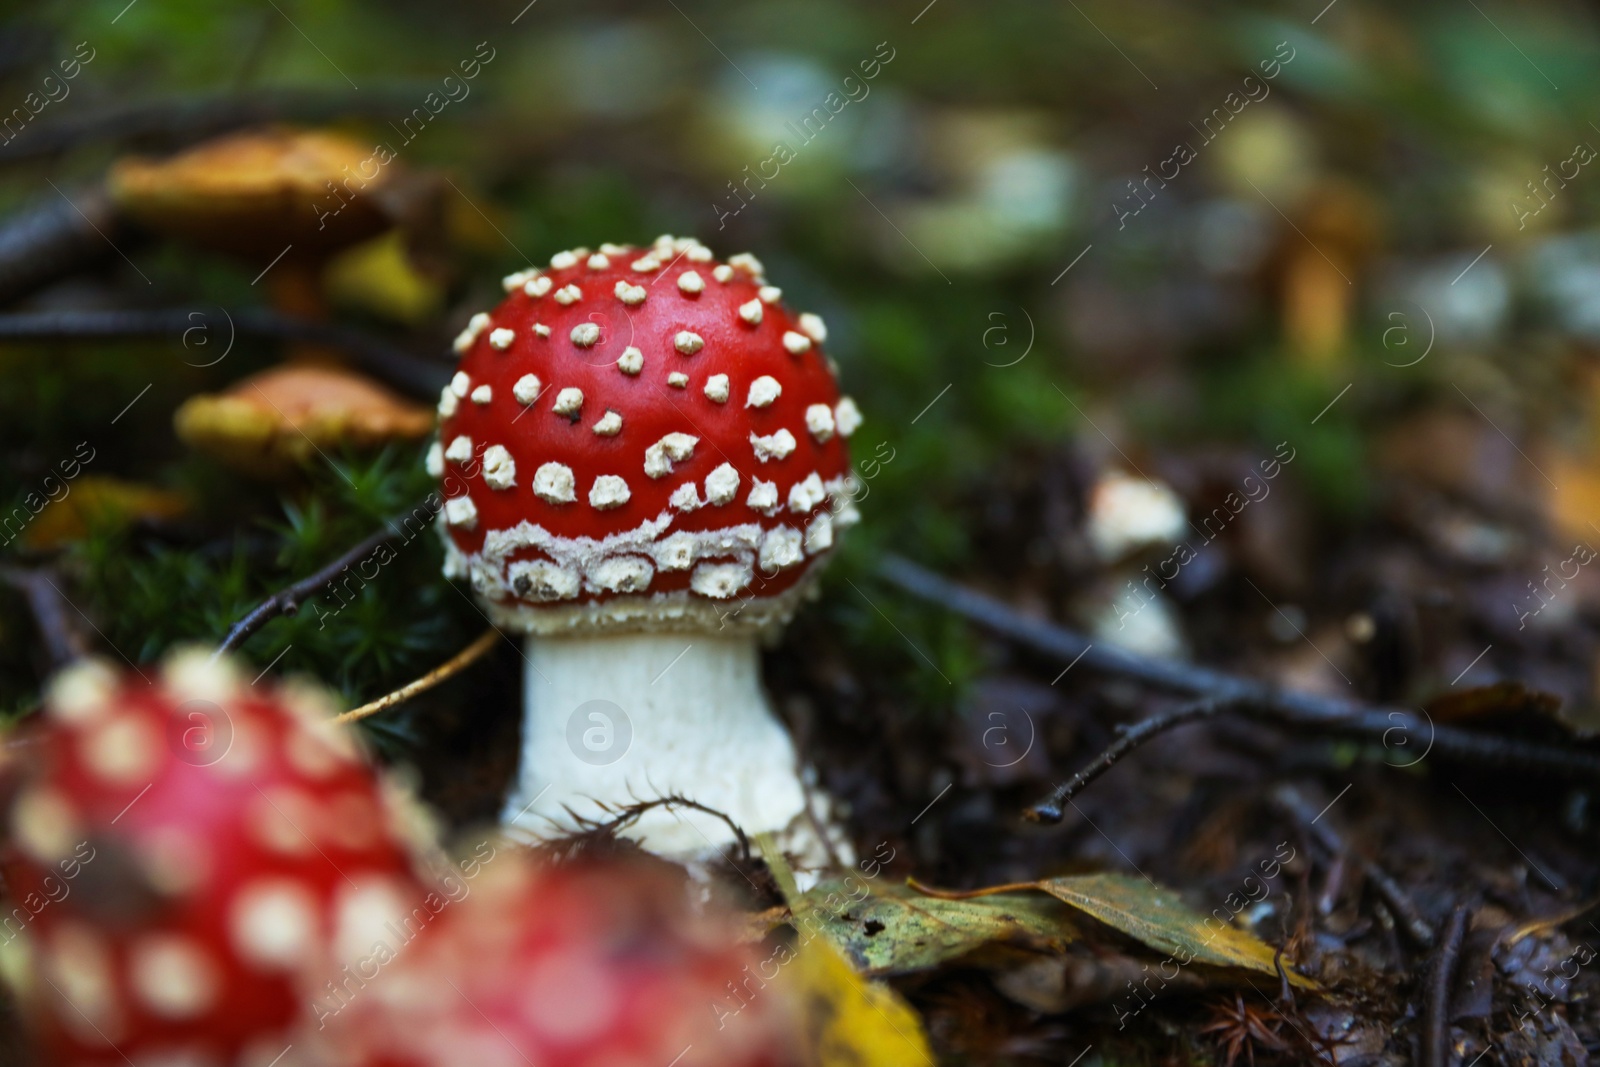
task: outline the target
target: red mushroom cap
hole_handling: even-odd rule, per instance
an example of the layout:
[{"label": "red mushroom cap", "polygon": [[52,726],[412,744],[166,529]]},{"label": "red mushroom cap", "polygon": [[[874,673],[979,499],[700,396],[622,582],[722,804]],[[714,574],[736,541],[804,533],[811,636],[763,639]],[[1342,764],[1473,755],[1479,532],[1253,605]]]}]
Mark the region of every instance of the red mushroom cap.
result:
[{"label": "red mushroom cap", "polygon": [[198,652],[175,655],[152,683],[93,662],[73,667],[56,679],[26,757],[9,770],[12,793],[4,858],[8,940],[20,928],[34,958],[25,1014],[49,1063],[122,1067],[129,1062],[254,1067],[301,1062],[300,1051],[284,1057],[309,1013],[310,992],[344,953],[368,951],[373,924],[406,916],[422,897],[393,807],[347,737],[326,723],[327,700],[309,689],[245,684],[228,663]]},{"label": "red mushroom cap", "polygon": [[504,851],[484,867],[468,894],[441,915],[439,924],[376,980],[328,1028],[336,1060],[365,1067],[527,1067],[609,1067],[620,1064],[690,1067],[777,1067],[791,1061],[781,1050],[792,1045],[775,962],[735,943],[728,928],[707,915],[690,916],[682,877],[641,861],[580,861],[565,867],[540,870],[520,852]]},{"label": "red mushroom cap", "polygon": [[477,315],[457,340],[461,367],[440,401],[440,439],[429,453],[429,469],[442,481],[448,576],[469,576],[497,622],[537,632],[614,627],[658,629],[764,625],[791,613],[804,580],[857,514],[850,502],[847,439],[861,419],[853,401],[839,396],[820,317],[789,313],[751,255],[719,262],[698,241],[662,237],[651,250],[611,245],[558,253],[547,270],[522,271],[505,279],[511,295],[491,313]]}]

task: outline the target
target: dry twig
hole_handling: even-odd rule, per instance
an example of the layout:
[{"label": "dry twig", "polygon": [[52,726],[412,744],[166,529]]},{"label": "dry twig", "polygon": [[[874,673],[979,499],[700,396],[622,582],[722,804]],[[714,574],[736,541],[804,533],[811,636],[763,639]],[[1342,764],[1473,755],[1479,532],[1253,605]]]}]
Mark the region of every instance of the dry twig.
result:
[{"label": "dry twig", "polygon": [[[231,627],[216,649],[217,656],[234,650],[270,620],[282,614],[293,614],[305,600],[333,582],[343,570],[397,535],[392,522],[363,540],[320,570],[272,595],[254,608],[242,619]],[[428,505],[420,504],[406,514],[410,515]]]},{"label": "dry twig", "polygon": [[454,657],[419,678],[384,696],[339,715],[333,721],[338,724],[346,724],[361,720],[403,702],[420,693],[432,688],[459,673],[488,653],[502,635],[497,629],[490,628]]},{"label": "dry twig", "polygon": [[89,654],[89,646],[64,609],[66,600],[46,571],[11,567],[0,567],[0,579],[23,593],[34,616],[53,667],[60,667]]},{"label": "dry twig", "polygon": [[1118,726],[1119,738],[1069,780],[1056,788],[1049,796],[1025,810],[1024,817],[1031,821],[1054,823],[1062,820],[1064,813],[1061,807],[1131,751],[1158,735],[1184,724],[1213,717],[1223,712],[1240,706],[1238,700],[1207,698],[1183,706],[1173,711],[1152,716],[1134,724]]},{"label": "dry twig", "polygon": [[[1357,856],[1356,860],[1360,865],[1365,876],[1385,902],[1401,921],[1400,928],[1415,944],[1426,948],[1434,943],[1434,931],[1405,891],[1386,870],[1373,861]],[[1303,832],[1314,841],[1336,861],[1347,854],[1347,845],[1328,823],[1319,823],[1319,817],[1310,804],[1292,786],[1283,786],[1273,794],[1274,806],[1290,817]]]},{"label": "dry twig", "polygon": [[84,268],[111,254],[108,240],[115,239],[117,222],[111,203],[101,188],[75,190],[37,202],[0,222],[0,304],[8,304],[64,276]]},{"label": "dry twig", "polygon": [[452,364],[443,360],[428,360],[361,331],[335,324],[299,319],[256,307],[238,310],[176,309],[121,311],[95,311],[83,310],[0,314],[0,341],[77,341],[171,337],[184,339],[204,337],[206,360],[220,359],[209,354],[225,350],[238,334],[330,346],[349,353],[360,368],[411,395],[434,399],[452,372]]},{"label": "dry twig", "polygon": [[1430,969],[1427,986],[1421,1060],[1424,1067],[1446,1067],[1450,1061],[1449,1014],[1450,999],[1468,915],[1468,906],[1463,903],[1454,908],[1447,922],[1443,939]]},{"label": "dry twig", "polygon": [[1150,686],[1250,708],[1255,716],[1297,728],[1364,737],[1389,744],[1392,734],[1428,753],[1468,761],[1523,769],[1568,778],[1600,779],[1600,754],[1584,749],[1510,739],[1435,724],[1424,714],[1408,709],[1377,706],[1284,689],[1259,681],[1196,665],[1142,656],[1107,644],[1091,642],[1078,633],[1048,621],[1022,615],[998,599],[967,588],[900,557],[888,554],[879,565],[879,574],[891,584],[920,599],[939,605],[1022,645],[1065,662],[1079,662],[1087,669],[1137,680]]},{"label": "dry twig", "polygon": [[411,106],[425,88],[393,86],[363,89],[360,100],[322,91],[291,90],[227,93],[205,96],[182,95],[151,101],[115,102],[28,130],[27,135],[0,145],[0,166],[56,155],[88,143],[119,145],[135,141],[146,147],[169,149],[240,127],[280,121],[315,123],[355,117],[386,118]]}]

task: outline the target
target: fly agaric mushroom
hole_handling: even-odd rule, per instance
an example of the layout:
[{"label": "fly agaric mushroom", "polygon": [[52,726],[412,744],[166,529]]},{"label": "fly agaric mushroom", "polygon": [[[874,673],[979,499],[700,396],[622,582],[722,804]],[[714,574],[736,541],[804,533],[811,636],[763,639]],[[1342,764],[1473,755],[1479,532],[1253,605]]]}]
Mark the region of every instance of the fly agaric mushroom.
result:
[{"label": "fly agaric mushroom", "polygon": [[[506,808],[508,821],[538,831],[644,798],[679,795],[718,810],[750,833],[793,831],[787,845],[820,859],[792,741],[774,716],[760,682],[758,641],[792,616],[842,529],[856,521],[846,440],[861,421],[855,402],[839,394],[818,316],[790,314],[754,256],[736,255],[723,264],[695,240],[664,237],[647,249],[608,245],[557,253],[548,270],[524,270],[504,280],[510,295],[491,313],[476,315],[457,341],[461,366],[440,399],[440,435],[427,460],[442,485],[447,577],[468,577],[495,624],[527,633],[521,775]],[[733,839],[721,820],[657,807],[626,832],[661,854],[694,857]]]},{"label": "fly agaric mushroom", "polygon": [[603,862],[582,860],[555,869],[537,869],[524,854],[508,851],[481,870],[471,894],[440,916],[440,923],[331,1021],[325,1032],[329,1060],[365,1067],[452,1067],[467,1063],[489,1067],[606,1067],[623,1064],[699,1067],[778,1067],[797,1058],[782,1051],[793,1045],[780,989],[770,989],[773,963],[736,944],[731,929],[707,912],[690,915],[684,878],[643,857]]},{"label": "fly agaric mushroom", "polygon": [[389,922],[414,925],[413,910],[426,898],[402,843],[400,816],[347,738],[329,725],[326,699],[310,689],[246,684],[227,661],[190,651],[171,658],[153,683],[89,660],[59,675],[50,689],[34,746],[9,772],[11,793],[4,864],[10,906],[4,923],[21,926],[34,958],[24,995],[29,1020],[48,1062],[114,1067],[131,1062],[268,1066],[284,1053],[309,1015],[307,990],[342,957],[369,953]]},{"label": "fly agaric mushroom", "polygon": [[297,363],[271,368],[235,382],[221,393],[192,396],[177,409],[172,420],[179,438],[191,447],[216,456],[234,468],[266,477],[277,476],[294,467],[345,447],[370,448],[395,440],[415,440],[427,434],[435,421],[427,408],[400,397],[382,385],[340,368]]}]

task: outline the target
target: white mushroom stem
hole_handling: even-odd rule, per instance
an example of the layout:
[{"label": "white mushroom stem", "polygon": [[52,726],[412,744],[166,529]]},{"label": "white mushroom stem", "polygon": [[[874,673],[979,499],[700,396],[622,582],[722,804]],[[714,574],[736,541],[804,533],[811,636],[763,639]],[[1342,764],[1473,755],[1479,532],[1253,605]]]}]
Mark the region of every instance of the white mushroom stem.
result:
[{"label": "white mushroom stem", "polygon": [[[756,637],[667,633],[559,637],[532,635],[526,641],[524,732],[518,782],[507,803],[504,820],[543,839],[576,828],[575,817],[604,821],[612,816],[601,805],[621,806],[670,795],[682,796],[726,814],[750,835],[769,831],[783,835],[789,846],[818,860],[792,740],[774,714],[761,684],[758,643]],[[623,833],[654,853],[683,860],[699,860],[727,852],[735,837],[724,821],[696,810],[663,806],[648,811]]]}]

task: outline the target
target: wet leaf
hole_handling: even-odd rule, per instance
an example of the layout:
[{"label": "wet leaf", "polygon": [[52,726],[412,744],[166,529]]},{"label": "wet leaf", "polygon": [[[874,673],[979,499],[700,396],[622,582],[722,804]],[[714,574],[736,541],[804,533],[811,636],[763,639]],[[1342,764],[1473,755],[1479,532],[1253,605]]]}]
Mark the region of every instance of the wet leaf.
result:
[{"label": "wet leaf", "polygon": [[1059,902],[1030,894],[1010,894],[967,900],[951,900],[928,896],[898,885],[873,886],[871,895],[851,894],[842,883],[823,883],[805,895],[811,906],[811,921],[821,928],[858,968],[870,974],[900,974],[930,969],[991,942],[1052,951],[1078,938],[1070,911]]}]

